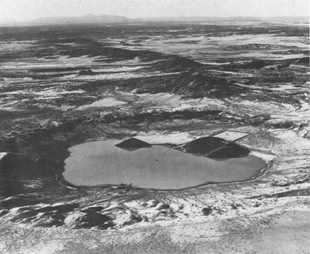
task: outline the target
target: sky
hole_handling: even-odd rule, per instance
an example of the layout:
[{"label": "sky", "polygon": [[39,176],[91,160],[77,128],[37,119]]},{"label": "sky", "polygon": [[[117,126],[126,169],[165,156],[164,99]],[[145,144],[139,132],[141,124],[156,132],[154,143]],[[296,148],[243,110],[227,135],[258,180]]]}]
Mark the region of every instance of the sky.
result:
[{"label": "sky", "polygon": [[93,14],[97,15],[104,14],[125,16],[131,18],[189,16],[223,17],[238,16],[261,16],[265,17],[274,16],[309,16],[309,0],[0,0],[0,22],[23,21],[27,21],[42,17],[60,16],[63,17],[80,16],[88,14]]}]

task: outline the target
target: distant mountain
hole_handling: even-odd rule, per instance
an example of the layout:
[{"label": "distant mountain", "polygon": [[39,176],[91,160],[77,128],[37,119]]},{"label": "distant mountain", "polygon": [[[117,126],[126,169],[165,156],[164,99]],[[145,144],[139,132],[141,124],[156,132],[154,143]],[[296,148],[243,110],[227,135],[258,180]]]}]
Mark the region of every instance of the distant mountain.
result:
[{"label": "distant mountain", "polygon": [[195,22],[195,21],[199,22],[218,21],[244,21],[261,21],[261,18],[259,17],[217,17],[197,16],[187,16],[181,17],[183,16],[180,16],[176,17],[158,17],[142,18],[134,19],[137,21],[157,21],[155,22],[161,21],[166,22],[164,21],[187,22]]},{"label": "distant mountain", "polygon": [[181,16],[177,17],[159,17],[137,18],[128,18],[124,16],[108,15],[103,14],[101,15],[95,15],[89,14],[84,16],[76,17],[46,17],[38,18],[34,20],[26,22],[17,22],[12,20],[0,21],[0,26],[35,25],[63,25],[86,24],[98,24],[121,23],[152,23],[154,22],[159,23],[164,22],[183,23],[181,22],[189,23],[187,22],[199,23],[203,22],[213,24],[241,23],[262,22],[272,23],[293,24],[309,24],[309,17],[242,17],[238,16],[226,17],[206,17],[202,16],[184,17]]},{"label": "distant mountain", "polygon": [[38,18],[28,23],[35,25],[40,25],[61,24],[93,24],[112,23],[125,23],[129,21],[130,21],[130,19],[126,17],[122,16],[108,15],[95,15],[90,14],[80,17],[48,17]]},{"label": "distant mountain", "polygon": [[254,17],[242,16],[220,17],[193,16],[189,16],[183,17],[158,17],[142,18],[132,19],[133,22],[143,23],[144,22],[172,22],[177,23],[181,22],[190,23],[190,22],[197,23],[224,24],[222,25],[231,24],[235,24],[242,23],[240,24],[249,23],[271,23],[286,24],[290,25],[295,24],[310,24],[309,16],[291,17],[258,17],[260,16]]}]

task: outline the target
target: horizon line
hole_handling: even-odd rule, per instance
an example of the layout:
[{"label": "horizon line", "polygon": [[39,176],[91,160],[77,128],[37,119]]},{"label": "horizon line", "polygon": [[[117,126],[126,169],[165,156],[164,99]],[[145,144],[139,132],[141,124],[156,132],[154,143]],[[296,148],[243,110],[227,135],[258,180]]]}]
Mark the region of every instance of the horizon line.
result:
[{"label": "horizon line", "polygon": [[[142,17],[132,18],[125,16],[121,15],[105,14],[89,14],[91,13],[79,16],[44,16],[22,21],[10,20],[6,21],[4,20],[0,20],[0,25],[4,25],[17,24],[21,25],[24,24],[33,24],[37,21],[44,19],[67,19],[82,18],[88,16],[100,17],[101,16],[113,17],[126,18],[129,22],[130,20],[135,21],[144,20],[144,21],[157,19],[165,21],[168,21],[165,19],[193,19],[197,18],[214,19],[222,19],[237,18],[260,19],[284,18],[308,18],[310,23],[310,15],[290,16],[242,16],[238,15],[228,16],[181,16],[183,15],[177,16],[164,16]],[[123,23],[121,22],[110,22],[112,23]]]}]

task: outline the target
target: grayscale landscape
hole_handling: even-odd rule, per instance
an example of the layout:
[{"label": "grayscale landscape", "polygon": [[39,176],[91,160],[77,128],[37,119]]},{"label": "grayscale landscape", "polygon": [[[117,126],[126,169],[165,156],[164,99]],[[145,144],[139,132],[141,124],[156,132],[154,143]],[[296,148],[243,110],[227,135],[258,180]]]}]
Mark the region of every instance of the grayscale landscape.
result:
[{"label": "grayscale landscape", "polygon": [[113,15],[87,15],[82,17],[38,18],[25,24],[3,25],[0,30],[0,253],[166,253],[309,253],[310,247],[310,177],[309,34],[309,17],[245,18],[129,18]]}]

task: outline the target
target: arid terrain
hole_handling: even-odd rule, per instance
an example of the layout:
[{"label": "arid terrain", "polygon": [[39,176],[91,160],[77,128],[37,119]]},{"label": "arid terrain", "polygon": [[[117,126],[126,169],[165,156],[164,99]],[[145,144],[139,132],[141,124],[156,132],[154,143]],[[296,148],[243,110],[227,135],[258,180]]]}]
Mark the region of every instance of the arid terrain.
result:
[{"label": "arid terrain", "polygon": [[[310,253],[310,195],[309,56],[309,26],[304,24],[245,22],[215,24],[199,22],[185,23],[151,23],[139,24],[2,27],[0,33],[0,253],[195,253]],[[203,137],[218,135],[231,142],[241,133],[242,137],[237,144],[250,150],[252,155],[264,161],[266,168],[256,177],[246,181],[214,182],[178,190],[167,190],[140,188],[131,184],[110,184],[91,186],[74,185],[64,178],[65,162],[70,155],[69,148],[87,141],[123,140],[134,137],[153,144],[181,144]]]}]

